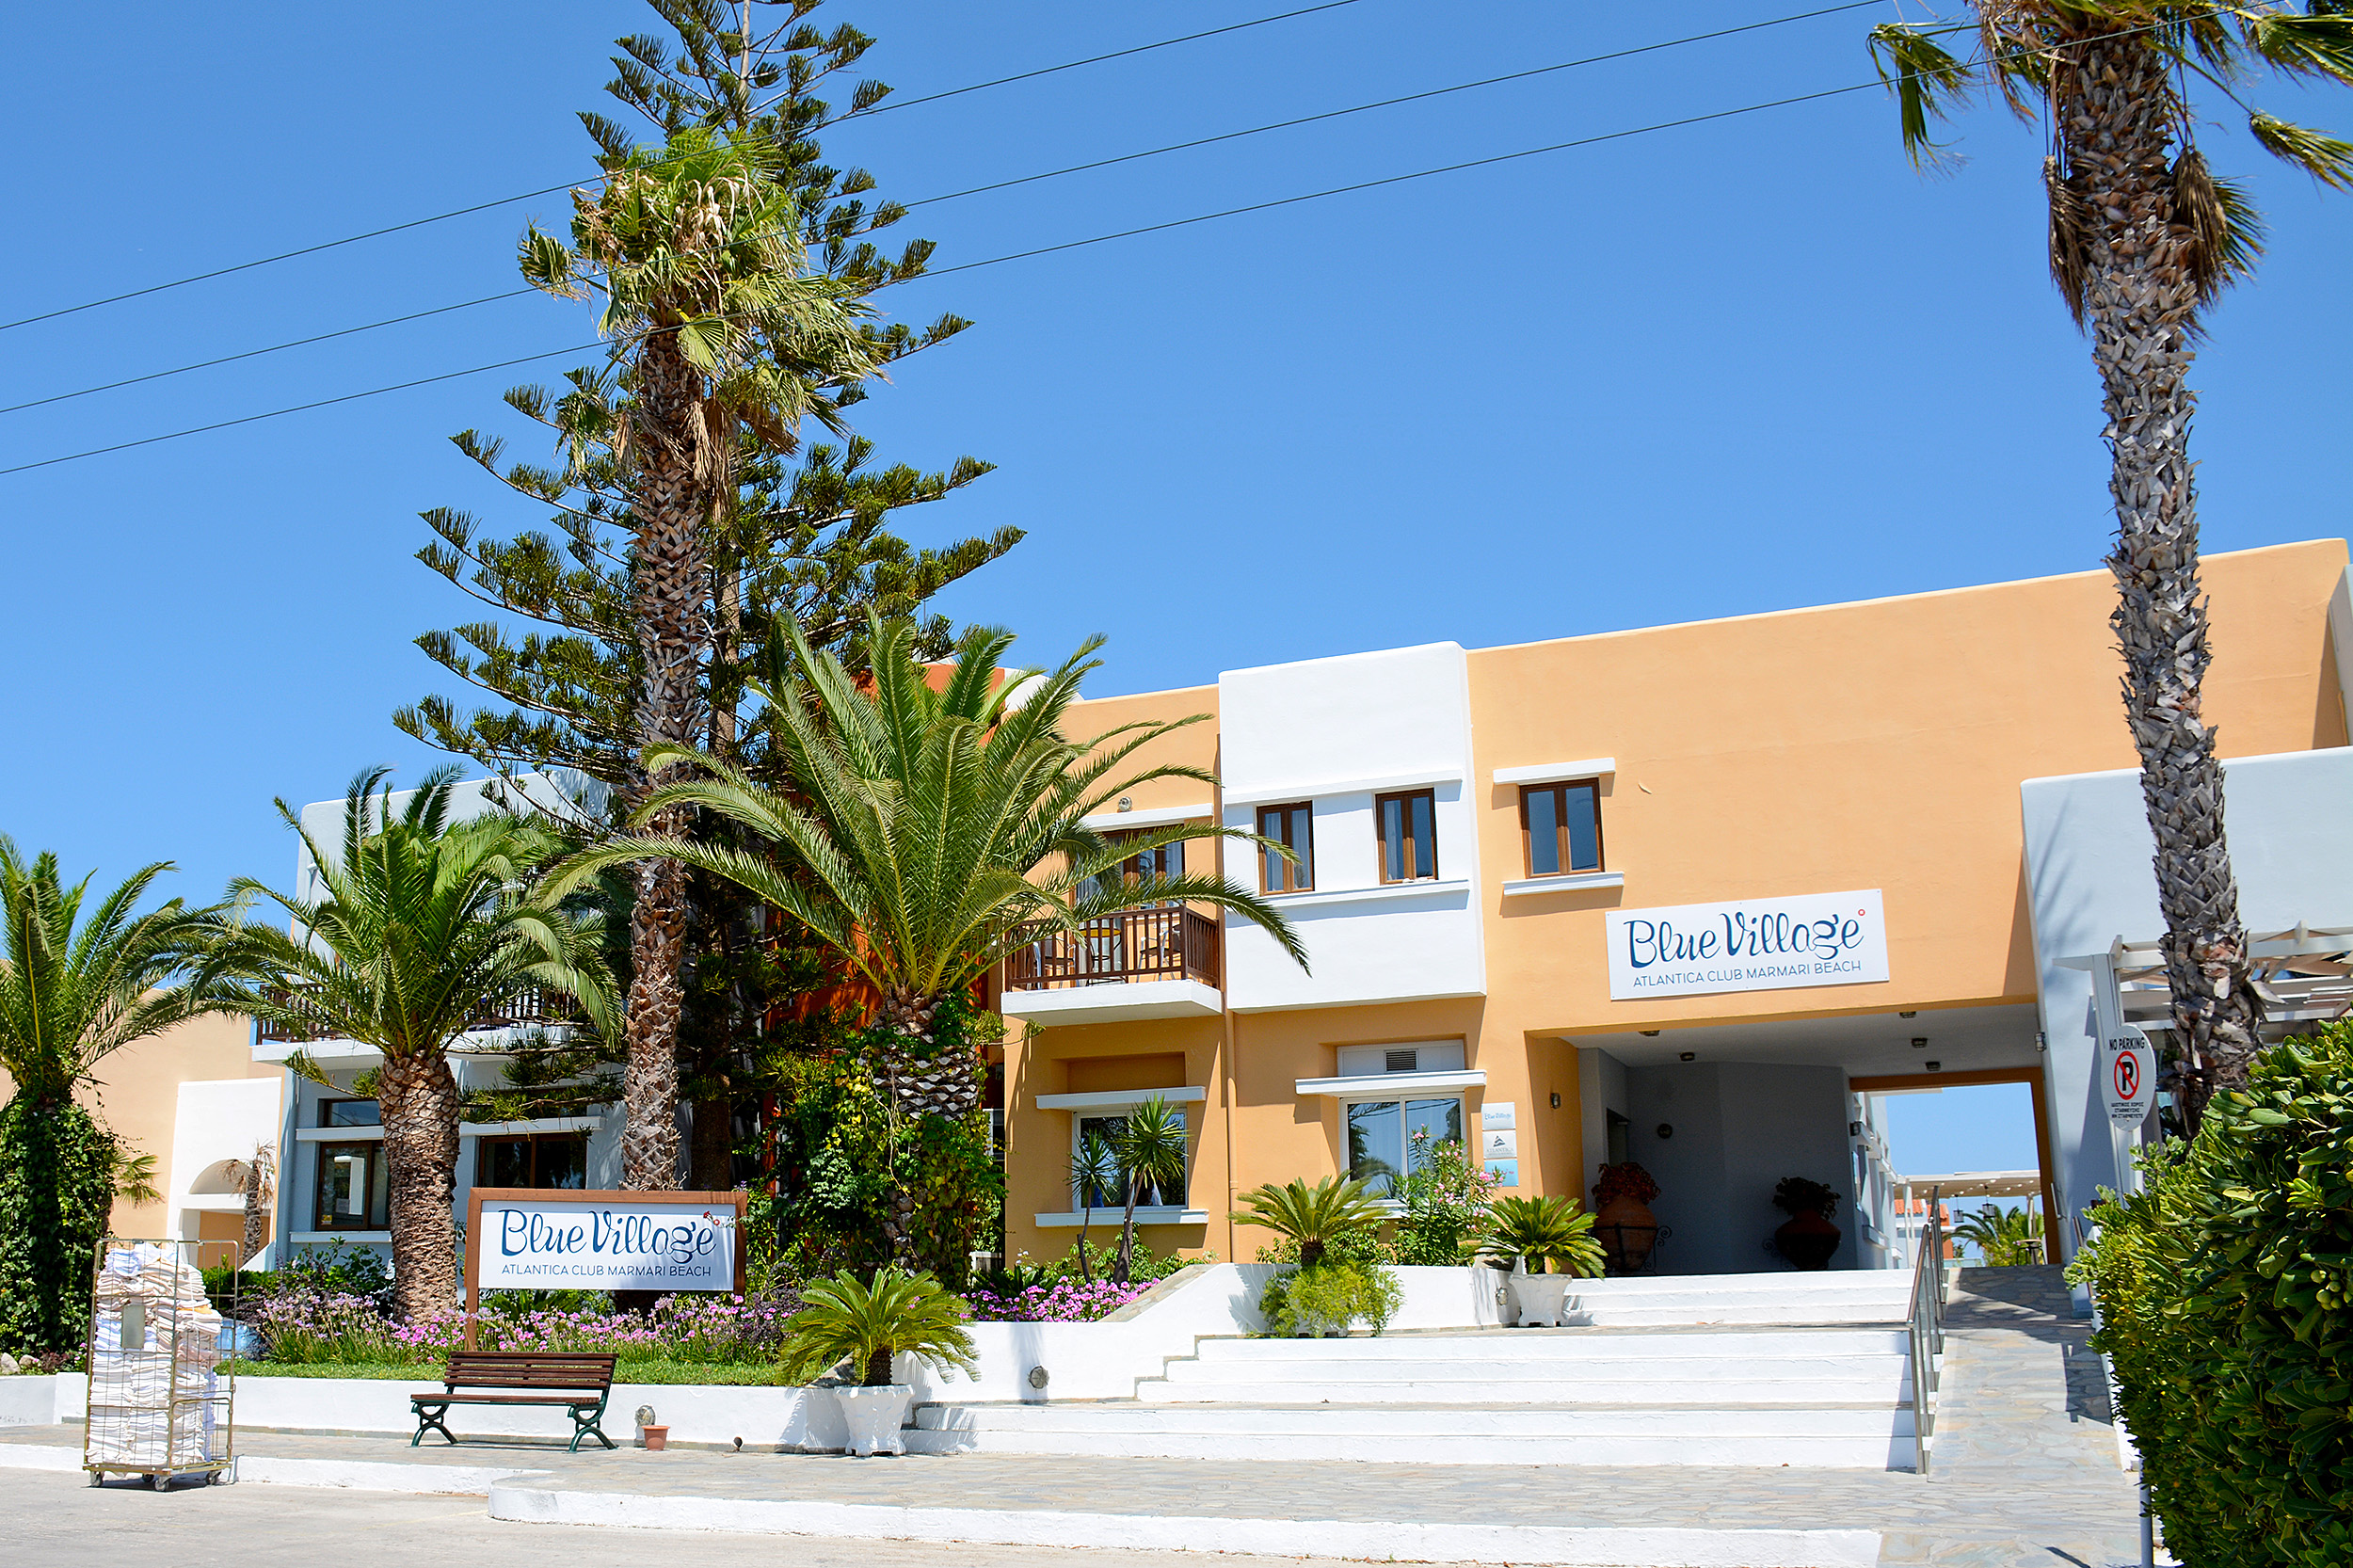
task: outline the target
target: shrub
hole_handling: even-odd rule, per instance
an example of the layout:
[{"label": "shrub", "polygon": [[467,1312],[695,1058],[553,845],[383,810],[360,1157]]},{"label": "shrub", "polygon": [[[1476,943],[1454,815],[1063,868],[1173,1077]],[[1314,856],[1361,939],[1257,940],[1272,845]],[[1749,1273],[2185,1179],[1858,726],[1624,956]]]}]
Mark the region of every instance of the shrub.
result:
[{"label": "shrub", "polygon": [[1431,1142],[1426,1131],[1417,1129],[1401,1192],[1406,1210],[1399,1223],[1392,1249],[1395,1262],[1405,1265],[1453,1265],[1461,1263],[1465,1241],[1483,1223],[1498,1179],[1475,1163],[1461,1140]]},{"label": "shrub", "polygon": [[1376,1263],[1326,1261],[1323,1265],[1283,1272],[1270,1280],[1258,1304],[1272,1333],[1282,1336],[1318,1336],[1327,1333],[1345,1333],[1357,1322],[1368,1324],[1376,1335],[1382,1332],[1401,1304],[1402,1291],[1389,1271]]},{"label": "shrub", "polygon": [[2122,1406],[2172,1552],[2191,1566],[2333,1568],[2353,1560],[2353,1524],[2344,1501],[2353,1495],[2353,1025],[2337,1023],[2317,1038],[2279,1048],[2257,1059],[2247,1092],[2217,1096],[2196,1139],[2144,1157],[2145,1191],[2094,1207],[2097,1234],[2070,1268],[2070,1278],[2095,1286],[2105,1319],[2094,1344],[2113,1359]]},{"label": "shrub", "polygon": [[0,1109],[0,1349],[22,1356],[79,1355],[88,1330],[94,1254],[106,1230],[115,1192],[116,1142],[88,1111],[70,1101],[37,1106],[29,1095],[19,1094]]},{"label": "shrub", "polygon": [[1122,1284],[1105,1277],[1088,1282],[1074,1278],[1063,1278],[1007,1290],[980,1287],[970,1291],[969,1302],[975,1321],[1045,1321],[1080,1322],[1099,1320],[1142,1296],[1151,1287],[1144,1281]]},{"label": "shrub", "polygon": [[894,1356],[908,1353],[937,1368],[956,1367],[972,1375],[978,1371],[974,1344],[965,1327],[967,1304],[928,1274],[911,1274],[887,1267],[874,1273],[871,1287],[845,1271],[829,1279],[810,1282],[803,1288],[804,1305],[788,1323],[788,1336],[779,1358],[781,1375],[788,1384],[811,1384],[847,1359],[859,1370],[864,1386],[883,1386],[892,1384]]},{"label": "shrub", "polygon": [[1657,1197],[1662,1190],[1641,1164],[1630,1160],[1600,1166],[1593,1193],[1596,1211],[1624,1196],[1646,1205]]},{"label": "shrub", "polygon": [[264,1336],[271,1361],[294,1365],[355,1365],[420,1362],[429,1357],[403,1337],[391,1320],[367,1298],[348,1293],[296,1288],[278,1291],[249,1304],[247,1320]]}]

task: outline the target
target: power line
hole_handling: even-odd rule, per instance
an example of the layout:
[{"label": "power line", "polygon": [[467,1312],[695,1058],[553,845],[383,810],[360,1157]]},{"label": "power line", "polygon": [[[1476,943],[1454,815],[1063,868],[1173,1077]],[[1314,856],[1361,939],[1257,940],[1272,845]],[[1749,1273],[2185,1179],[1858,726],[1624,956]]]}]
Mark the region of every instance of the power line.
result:
[{"label": "power line", "polygon": [[[564,191],[592,181],[569,182],[406,221],[6,322],[0,322],[0,332],[197,283]],[[1353,4],[1359,0],[1326,0],[1326,3],[954,88],[859,112],[856,119],[965,94]]]},{"label": "power line", "polygon": [[438,307],[255,349],[0,408],[2,415],[262,356],[539,292],[529,286],[478,298]]},{"label": "power line", "polygon": [[[1315,200],[1644,135],[1834,98],[1889,85],[1876,78],[1867,81],[1462,162],[1191,216],[927,271],[926,279]],[[558,356],[611,347],[601,340],[239,418],[5,468],[1,476],[389,393]],[[2165,24],[2146,24],[2075,41],[2089,42],[2155,31]]]},{"label": "power line", "polygon": [[[924,278],[941,276],[1169,230],[1576,148],[1836,97],[1883,86],[1875,80],[1558,143],[1223,210],[927,271]],[[600,341],[262,413],[1,469],[0,476],[401,391],[538,360],[610,346]]]},{"label": "power line", "polygon": [[1358,0],[1328,0],[1321,4],[1121,50],[903,101],[886,103],[861,114],[859,118],[941,100],[1176,45],[1340,8]]},{"label": "power line", "polygon": [[[1194,139],[1015,178],[903,203],[909,209],[1326,120],[1737,35],[1879,5],[1882,0],[1847,0],[1840,5],[1647,44]],[[0,408],[5,414],[300,346],[536,292],[526,287],[459,304],[436,308],[242,353]]]}]

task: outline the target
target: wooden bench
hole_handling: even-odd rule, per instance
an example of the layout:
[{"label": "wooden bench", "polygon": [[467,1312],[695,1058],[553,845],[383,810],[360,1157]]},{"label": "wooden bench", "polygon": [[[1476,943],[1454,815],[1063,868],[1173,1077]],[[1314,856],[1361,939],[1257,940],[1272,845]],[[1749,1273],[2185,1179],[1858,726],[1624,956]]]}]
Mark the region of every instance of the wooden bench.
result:
[{"label": "wooden bench", "polygon": [[453,1447],[457,1441],[445,1423],[451,1406],[458,1404],[499,1405],[538,1405],[566,1408],[575,1426],[568,1451],[576,1452],[583,1437],[595,1436],[608,1450],[618,1447],[600,1428],[610,1393],[617,1357],[610,1353],[452,1351],[447,1359],[443,1391],[412,1393],[411,1401],[419,1425],[410,1446],[417,1447],[427,1431],[438,1431]]}]

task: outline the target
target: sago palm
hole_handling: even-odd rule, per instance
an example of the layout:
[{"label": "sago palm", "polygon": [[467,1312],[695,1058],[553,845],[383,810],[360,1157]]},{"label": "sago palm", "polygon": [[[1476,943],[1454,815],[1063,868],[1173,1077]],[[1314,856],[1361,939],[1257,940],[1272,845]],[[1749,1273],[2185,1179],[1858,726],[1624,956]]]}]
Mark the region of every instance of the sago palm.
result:
[{"label": "sago palm", "polygon": [[1984,1265],[1990,1267],[2014,1267],[2042,1262],[2042,1217],[2025,1208],[2008,1208],[1990,1203],[1981,1206],[1974,1214],[1956,1223],[1950,1232],[1955,1240],[1967,1243],[1978,1252]]},{"label": "sago palm", "polygon": [[1469,1242],[1478,1256],[1503,1262],[1524,1259],[1529,1272],[1554,1272],[1584,1277],[1598,1277],[1604,1271],[1606,1256],[1600,1242],[1592,1236],[1595,1217],[1579,1211],[1578,1200],[1564,1196],[1506,1197],[1494,1199],[1485,1217],[1473,1233]]},{"label": "sago palm", "polygon": [[[1303,966],[1305,953],[1283,915],[1256,893],[1218,877],[1195,874],[1132,882],[1108,873],[1128,858],[1185,838],[1257,836],[1199,822],[1147,828],[1115,841],[1085,821],[1142,784],[1174,776],[1215,783],[1202,769],[1169,763],[1123,772],[1134,753],[1195,721],[1138,721],[1080,741],[1064,732],[1099,639],[1049,673],[1001,670],[1010,633],[975,629],[959,643],[955,662],[937,684],[914,655],[909,626],[874,620],[867,630],[871,674],[861,680],[792,629],[800,689],[776,694],[770,711],[792,793],[772,791],[728,761],[680,745],[649,748],[647,766],[703,775],[651,791],[636,818],[658,832],[600,845],[568,862],[550,885],[559,891],[616,862],[669,857],[733,882],[802,924],[879,995],[884,1040],[874,1064],[878,1091],[895,1114],[964,1123],[981,1113],[982,1062],[968,1044],[941,1048],[932,1035],[936,1010],[1046,930],[1076,936],[1090,920],[1174,901],[1233,910],[1265,929]],[[768,856],[661,834],[688,808],[728,819]],[[893,1258],[955,1274],[962,1258],[913,1256],[912,1193],[901,1188],[888,1227]]]},{"label": "sago palm", "polygon": [[[703,736],[709,694],[711,539],[736,503],[739,434],[747,430],[774,452],[792,452],[803,418],[832,415],[822,389],[861,380],[880,350],[856,329],[853,289],[807,267],[795,198],[775,176],[780,153],[769,139],[681,129],[660,148],[609,152],[600,186],[576,192],[569,243],[532,227],[521,241],[521,269],[533,284],[558,297],[603,296],[600,328],[614,345],[606,373],[580,373],[552,411],[527,394],[516,406],[555,426],[566,445],[566,472],[536,476],[552,502],[586,478],[618,475],[632,536],[628,552],[638,658],[637,746],[688,745]],[[680,976],[689,913],[685,866],[664,856],[636,867],[631,937],[632,973],[626,1025],[624,1186],[640,1189],[674,1186],[678,1162],[678,1040],[683,1002]],[[686,834],[689,816],[674,806],[650,820],[664,837]],[[495,469],[497,451],[468,436],[459,444]]]},{"label": "sago palm", "polygon": [[847,1271],[800,1288],[803,1307],[788,1321],[779,1375],[789,1384],[811,1383],[846,1360],[856,1365],[863,1386],[886,1386],[893,1382],[893,1359],[900,1354],[910,1354],[936,1368],[957,1367],[971,1374],[977,1368],[975,1346],[965,1326],[967,1304],[927,1274],[911,1274],[888,1266],[875,1272],[871,1287]]},{"label": "sago palm", "polygon": [[86,1329],[93,1250],[103,1238],[119,1186],[136,1202],[140,1156],[129,1154],[74,1096],[77,1089],[101,1087],[94,1069],[108,1055],[202,1013],[226,1010],[221,990],[188,979],[193,966],[223,930],[218,909],[188,907],[175,898],[141,915],[136,907],[169,863],[146,865],[92,905],[88,877],[66,887],[54,854],[43,853],[27,864],[10,839],[0,836],[0,1059],[13,1094],[0,1112],[0,1350],[40,1355],[79,1346]]},{"label": "sago palm", "polygon": [[1302,1270],[1320,1268],[1332,1243],[1349,1233],[1378,1224],[1389,1215],[1388,1207],[1371,1195],[1366,1184],[1352,1177],[1332,1176],[1310,1187],[1298,1177],[1279,1187],[1270,1183],[1239,1195],[1242,1207],[1228,1217],[1235,1223],[1268,1228],[1296,1245]]},{"label": "sago palm", "polygon": [[339,843],[319,844],[282,799],[278,808],[301,840],[324,890],[315,900],[288,896],[244,878],[232,886],[241,906],[264,899],[291,920],[291,931],[243,920],[216,945],[206,964],[242,1011],[309,1035],[348,1040],[381,1053],[373,1076],[384,1129],[396,1311],[409,1319],[454,1304],[457,1280],[453,1193],[458,1147],[459,1093],[447,1058],[453,1044],[484,1012],[536,989],[557,992],[575,1000],[593,1029],[609,1019],[612,982],[601,952],[601,917],[551,907],[530,896],[530,875],[560,847],[548,830],[501,812],[453,822],[454,767],[433,772],[396,812],[384,768],[363,771],[349,785]]},{"label": "sago palm", "polygon": [[2259,220],[2238,187],[2215,176],[2195,142],[2194,81],[2238,104],[2257,144],[2327,184],[2353,189],[2353,145],[2249,107],[2243,93],[2257,72],[2353,84],[2353,18],[2337,0],[2313,0],[2304,14],[2269,0],[1972,0],[1973,15],[1948,23],[1881,25],[1870,44],[1900,103],[1902,137],[1916,162],[1937,158],[1929,125],[1988,88],[2023,118],[2045,123],[2050,268],[2069,309],[2089,332],[2103,388],[2118,536],[2108,561],[2121,596],[2112,618],[2125,663],[2124,697],[2151,824],[2177,1050],[2168,1076],[2193,1125],[2211,1094],[2244,1082],[2260,1016],[2225,831],[2222,775],[2201,692],[2210,655],[2188,438],[2195,398],[2186,382],[2203,309],[2249,270],[2261,248]]}]

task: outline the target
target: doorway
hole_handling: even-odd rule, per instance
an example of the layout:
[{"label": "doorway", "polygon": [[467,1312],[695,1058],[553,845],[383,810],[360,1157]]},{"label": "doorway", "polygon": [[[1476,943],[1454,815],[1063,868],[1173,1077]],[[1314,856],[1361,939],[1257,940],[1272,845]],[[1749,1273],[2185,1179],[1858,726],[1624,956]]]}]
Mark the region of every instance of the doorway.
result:
[{"label": "doorway", "polygon": [[[1904,1182],[1897,1193],[1905,1212],[1897,1228],[1917,1236],[1933,1192],[1949,1219],[1991,1206],[1999,1212],[2015,1208],[2022,1198],[2029,1217],[2039,1208],[2041,1261],[2057,1263],[2071,1251],[2057,1196],[2042,1072],[2037,1067],[1850,1078],[1849,1090],[1859,1096],[1885,1096],[1896,1127],[1893,1152]],[[2030,1158],[2021,1160],[2023,1147],[2021,1119],[2031,1128]],[[1943,1116],[1904,1115],[1905,1112],[1929,1110],[1931,1096]],[[2008,1237],[2012,1249],[2025,1231]]]}]

